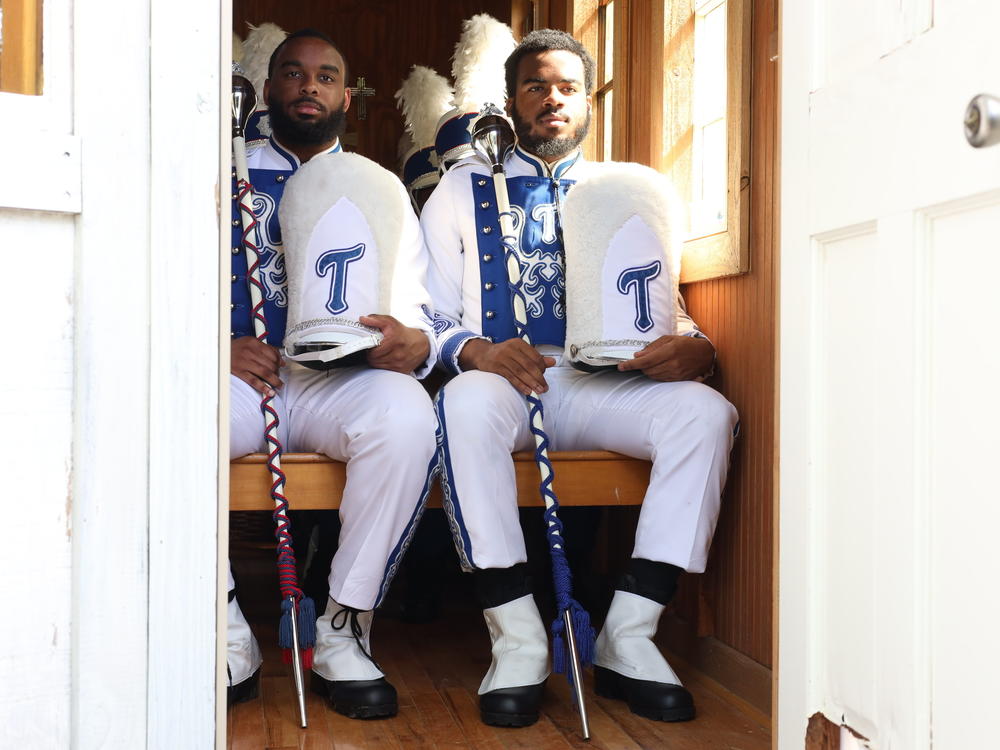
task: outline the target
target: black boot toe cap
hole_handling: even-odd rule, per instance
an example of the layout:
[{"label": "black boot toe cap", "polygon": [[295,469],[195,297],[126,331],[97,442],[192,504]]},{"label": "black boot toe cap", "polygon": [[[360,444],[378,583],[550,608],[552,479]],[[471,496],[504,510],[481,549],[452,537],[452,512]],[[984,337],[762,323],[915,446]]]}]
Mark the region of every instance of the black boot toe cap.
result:
[{"label": "black boot toe cap", "polygon": [[539,711],[544,689],[544,681],[540,684],[498,689],[480,695],[480,711],[482,720],[486,725],[497,726],[522,727],[532,725],[539,719]]},{"label": "black boot toe cap", "polygon": [[395,688],[384,678],[373,680],[330,681],[313,672],[312,677],[312,688],[314,692],[326,698],[334,710],[350,718],[364,719],[390,717],[398,713],[398,700]]}]

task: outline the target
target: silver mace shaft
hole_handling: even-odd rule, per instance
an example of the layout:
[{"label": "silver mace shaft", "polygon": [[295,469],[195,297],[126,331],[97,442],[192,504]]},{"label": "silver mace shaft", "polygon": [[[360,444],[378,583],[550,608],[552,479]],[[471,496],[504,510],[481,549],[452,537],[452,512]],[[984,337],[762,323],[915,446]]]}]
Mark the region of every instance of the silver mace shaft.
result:
[{"label": "silver mace shaft", "polygon": [[[487,104],[473,126],[472,144],[477,153],[491,168],[503,245],[508,282],[513,289],[519,288],[521,283],[520,265],[511,242],[514,235],[513,216],[511,212],[503,164],[514,146],[515,138],[511,125],[493,105]],[[570,612],[567,608],[562,614],[570,658],[572,680],[580,715],[583,739],[589,740],[590,734],[582,681],[582,669]],[[544,487],[552,475],[545,445],[544,428],[540,411],[532,409],[532,416],[537,453],[536,459]],[[522,340],[531,345],[527,330],[527,311],[522,294],[513,294],[514,317],[522,330]],[[543,492],[542,496],[547,511],[551,511],[555,503],[551,496]],[[540,403],[539,395],[533,389],[527,398]]]},{"label": "silver mace shaft", "polygon": [[[238,182],[250,187],[245,138],[245,127],[256,106],[257,99],[253,86],[244,75],[241,67],[234,63],[232,81],[233,150]],[[307,727],[304,679],[298,632],[298,614],[294,597],[289,597],[293,644],[291,651],[294,681],[302,729]],[[261,314],[253,316],[255,336],[262,341],[266,336],[266,324],[262,312],[262,301],[257,248],[251,243],[243,242],[244,250],[247,256],[247,267],[251,277],[250,292],[252,310],[261,310]],[[250,230],[255,220],[251,201],[240,200],[240,213],[245,236]],[[280,453],[275,451],[269,461],[273,486],[284,485],[280,467]],[[269,445],[278,445],[277,426],[275,421],[269,419],[265,410],[266,437]],[[276,496],[275,507],[281,507],[281,502]],[[263,406],[270,401],[270,397],[264,397]]]}]

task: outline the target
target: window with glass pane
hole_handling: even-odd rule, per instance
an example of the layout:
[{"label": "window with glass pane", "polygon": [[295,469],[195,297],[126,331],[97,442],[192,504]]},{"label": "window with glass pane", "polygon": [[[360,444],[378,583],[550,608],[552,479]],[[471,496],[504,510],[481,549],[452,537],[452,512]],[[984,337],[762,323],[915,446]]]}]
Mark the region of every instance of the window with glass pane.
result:
[{"label": "window with glass pane", "polygon": [[41,94],[41,84],[42,0],[0,0],[0,92],[24,94]]},{"label": "window with glass pane", "polygon": [[685,241],[681,277],[683,283],[733,275],[749,271],[749,160],[750,24],[751,0],[675,0],[664,6],[662,99],[663,124],[659,167],[670,176],[689,209],[688,233]]},{"label": "window with glass pane", "polygon": [[614,38],[614,0],[604,0],[598,8],[598,41],[597,82],[598,86],[595,95],[596,108],[598,159],[612,159],[613,127],[612,112],[613,108]]},{"label": "window with glass pane", "polygon": [[725,231],[727,226],[727,189],[728,163],[726,110],[727,106],[727,0],[703,0],[695,5],[694,65],[693,78],[693,131],[690,238],[698,238]]}]

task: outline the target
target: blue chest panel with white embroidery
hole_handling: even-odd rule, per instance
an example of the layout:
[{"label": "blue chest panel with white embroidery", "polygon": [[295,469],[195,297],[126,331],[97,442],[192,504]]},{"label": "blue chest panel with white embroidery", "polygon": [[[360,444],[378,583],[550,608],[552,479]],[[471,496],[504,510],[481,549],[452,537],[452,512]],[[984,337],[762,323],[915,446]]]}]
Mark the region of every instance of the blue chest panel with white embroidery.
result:
[{"label": "blue chest panel with white embroidery", "polygon": [[[268,343],[280,347],[284,336],[287,314],[287,278],[281,244],[278,208],[287,179],[294,173],[290,170],[250,169],[249,175],[254,191],[253,209],[259,223],[254,240],[261,254],[260,273],[265,296],[264,313],[268,329]],[[242,226],[238,203],[233,199],[233,209],[231,297],[231,337],[254,336],[251,301],[247,277],[247,261],[242,245]],[[235,181],[232,194],[236,194]]]},{"label": "blue chest panel with white embroidery", "polygon": [[[565,282],[560,207],[567,190],[575,181],[530,176],[506,178],[507,190],[514,221],[514,231],[528,316],[528,329],[533,345],[549,344],[563,346],[565,342]],[[493,182],[489,175],[472,174],[472,180],[480,269],[483,335],[496,342],[516,337],[512,299],[508,284]]]}]

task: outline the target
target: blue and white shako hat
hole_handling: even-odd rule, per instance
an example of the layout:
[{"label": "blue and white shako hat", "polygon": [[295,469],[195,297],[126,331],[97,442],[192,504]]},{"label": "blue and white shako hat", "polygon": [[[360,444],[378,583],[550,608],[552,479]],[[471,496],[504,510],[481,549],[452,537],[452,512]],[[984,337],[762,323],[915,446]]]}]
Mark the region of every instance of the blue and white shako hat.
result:
[{"label": "blue and white shako hat", "polygon": [[264,84],[267,78],[267,71],[270,58],[276,48],[289,34],[274,23],[266,22],[258,26],[248,23],[249,32],[241,45],[241,56],[239,61],[257,94],[257,109],[251,116],[245,130],[245,138],[248,145],[269,139],[271,132],[267,104],[264,98]]},{"label": "blue and white shako hat", "polygon": [[429,67],[414,65],[395,96],[399,108],[403,111],[405,129],[413,143],[403,157],[401,172],[402,181],[410,192],[435,185],[439,178],[438,161],[435,149],[435,137],[438,120],[451,108],[454,91],[448,80]]},{"label": "blue and white shako hat", "polygon": [[395,175],[360,155],[340,152],[317,155],[308,161],[288,179],[279,210],[289,297],[284,349],[285,358],[320,371],[345,364],[364,363],[364,351],[378,345],[382,338],[381,332],[358,322],[363,315],[390,313],[392,284],[406,211],[410,210]]},{"label": "blue and white shako hat", "polygon": [[433,145],[425,148],[412,147],[405,155],[402,170],[402,180],[408,191],[412,191],[434,186],[438,183],[440,176],[437,156]]},{"label": "blue and white shako hat", "polygon": [[471,143],[473,122],[487,102],[502,102],[506,100],[504,63],[517,44],[509,26],[486,14],[478,14],[464,21],[461,34],[452,59],[452,74],[455,86],[453,105],[438,121],[435,147],[441,171],[445,171],[458,161],[474,153]]},{"label": "blue and white shako hat", "polygon": [[574,366],[586,371],[615,366],[661,336],[677,334],[677,301],[682,241],[682,207],[670,181],[655,170],[637,164],[607,163],[597,173],[574,184],[563,205],[567,311],[566,354]]}]

